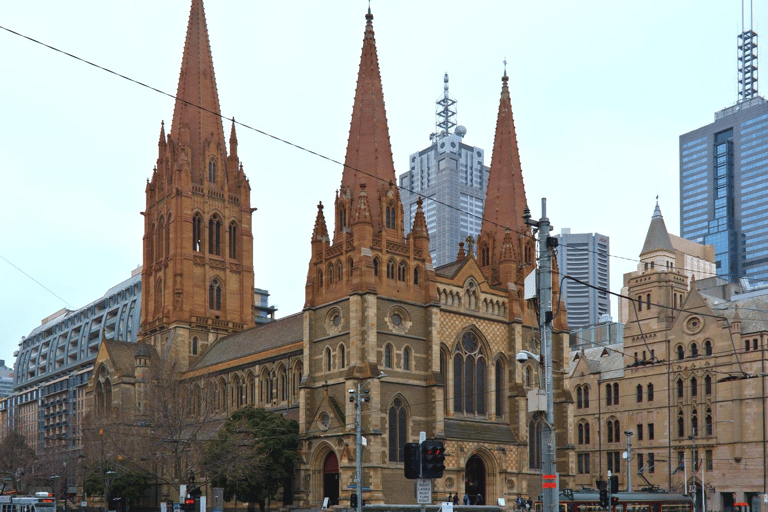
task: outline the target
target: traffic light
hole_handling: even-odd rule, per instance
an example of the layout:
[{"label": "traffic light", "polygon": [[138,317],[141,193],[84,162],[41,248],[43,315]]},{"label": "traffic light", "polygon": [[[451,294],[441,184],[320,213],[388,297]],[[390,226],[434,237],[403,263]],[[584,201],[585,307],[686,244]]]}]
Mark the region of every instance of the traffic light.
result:
[{"label": "traffic light", "polygon": [[356,509],[357,507],[358,501],[358,497],[357,493],[352,493],[350,497],[350,508]]},{"label": "traffic light", "polygon": [[407,479],[416,479],[420,478],[421,463],[420,462],[420,445],[417,443],[407,443],[404,447],[404,474]]},{"label": "traffic light", "polygon": [[611,505],[612,507],[616,507],[617,506],[619,501],[618,497],[614,496],[612,496],[611,499]]},{"label": "traffic light", "polygon": [[610,477],[610,489],[612,494],[615,493],[619,492],[619,483],[618,476],[614,475]]},{"label": "traffic light", "polygon": [[442,478],[445,467],[444,463],[445,459],[445,450],[442,442],[434,440],[425,440],[421,445],[421,478],[426,479]]},{"label": "traffic light", "polygon": [[194,512],[195,510],[195,499],[192,497],[186,497],[181,505],[181,510],[185,512]]},{"label": "traffic light", "polygon": [[607,508],[609,504],[608,496],[608,492],[607,488],[604,488],[599,490],[599,503],[600,507],[605,508]]}]

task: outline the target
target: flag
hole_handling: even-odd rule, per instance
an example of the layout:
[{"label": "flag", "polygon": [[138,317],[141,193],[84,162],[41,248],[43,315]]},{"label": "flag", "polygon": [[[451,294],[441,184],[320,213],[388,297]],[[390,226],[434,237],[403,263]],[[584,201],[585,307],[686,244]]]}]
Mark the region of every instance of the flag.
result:
[{"label": "flag", "polygon": [[676,474],[676,473],[684,468],[685,464],[684,465],[684,460],[681,460],[678,466],[672,473],[672,475]]}]

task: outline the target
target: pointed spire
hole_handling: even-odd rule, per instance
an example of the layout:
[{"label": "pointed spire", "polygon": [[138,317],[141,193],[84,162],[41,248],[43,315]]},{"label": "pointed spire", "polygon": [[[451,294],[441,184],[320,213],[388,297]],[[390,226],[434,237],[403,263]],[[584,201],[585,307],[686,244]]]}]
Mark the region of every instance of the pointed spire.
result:
[{"label": "pointed spire", "polygon": [[318,212],[316,217],[316,221],[314,227],[312,239],[313,242],[322,241],[326,240],[328,238],[328,234],[327,230],[326,223],[323,212],[323,205],[321,201],[318,205]]},{"label": "pointed spire", "polygon": [[412,228],[412,233],[415,238],[429,238],[428,230],[422,206],[423,202],[420,195],[417,200],[417,208],[414,216],[414,220]]},{"label": "pointed spire", "polygon": [[495,233],[491,262],[498,262],[506,228],[518,233],[528,232],[523,220],[523,215],[527,205],[515,128],[506,72],[502,79],[502,88],[497,120],[494,144],[482,224],[482,233]]},{"label": "pointed spire", "polygon": [[164,127],[164,121],[161,121],[161,128],[158,145],[162,146],[166,144],[166,139]]},{"label": "pointed spire", "polygon": [[371,213],[367,197],[366,184],[364,180],[361,180],[357,203],[357,207],[353,221],[354,224],[372,224]]},{"label": "pointed spire", "polygon": [[236,124],[234,116],[233,115],[230,137],[229,141],[230,149],[230,156],[233,158],[237,158],[237,146],[238,142],[236,134],[235,124]]},{"label": "pointed spire", "polygon": [[466,254],[464,250],[464,242],[459,242],[459,248],[456,259],[458,261],[460,261],[466,258]]},{"label": "pointed spire", "polygon": [[183,130],[189,130],[189,142],[191,149],[191,166],[194,172],[201,172],[206,165],[203,161],[205,140],[224,145],[224,135],[209,39],[202,0],[192,0],[187,30],[184,52],[181,67],[171,130],[171,138],[177,143],[184,141]]},{"label": "pointed spire", "polygon": [[[347,149],[342,179],[341,188],[350,187],[352,198],[358,197],[361,180],[372,177],[372,190],[378,190],[380,185],[390,182],[396,183],[396,179],[387,122],[379,66],[372,23],[373,16],[369,11],[366,15],[366,25]],[[370,206],[374,234],[382,228],[382,215],[380,201],[373,201]]]},{"label": "pointed spire", "polygon": [[656,251],[664,251],[674,253],[674,249],[671,242],[657,199],[656,205],[648,231],[643,248],[640,254],[641,258],[645,254]]}]

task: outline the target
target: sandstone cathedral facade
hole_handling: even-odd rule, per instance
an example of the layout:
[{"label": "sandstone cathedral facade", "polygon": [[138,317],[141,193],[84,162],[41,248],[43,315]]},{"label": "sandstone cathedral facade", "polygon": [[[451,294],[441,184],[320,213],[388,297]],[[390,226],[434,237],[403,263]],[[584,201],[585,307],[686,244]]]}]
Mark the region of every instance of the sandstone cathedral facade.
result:
[{"label": "sandstone cathedral facade", "polygon": [[[317,508],[327,496],[332,503],[348,504],[355,471],[355,404],[348,401],[348,391],[363,382],[371,399],[363,405],[362,426],[367,442],[362,454],[366,503],[414,503],[413,488],[403,476],[403,445],[418,440],[420,432],[445,442],[447,454],[445,476],[434,483],[435,501],[453,493],[485,496],[487,504],[540,493],[541,416],[529,407],[527,394],[539,388],[540,367],[514,361],[519,350],[540,350],[536,303],[523,298],[524,279],[536,269],[536,243],[523,218],[526,200],[507,78],[503,75],[482,234],[465,248],[457,247],[457,261],[434,269],[429,252],[429,235],[420,203],[408,236],[396,180],[371,14],[367,14],[344,170],[331,209],[320,203],[312,230],[303,310],[265,325],[253,327],[253,245],[249,182],[239,161],[234,122],[227,151],[202,0],[193,0],[171,130],[161,129],[156,167],[146,189],[142,309],[138,344],[104,340],[87,390],[92,409],[127,420],[140,417],[149,405],[153,360],[173,361],[181,379],[200,387],[192,402],[210,397],[218,419],[250,403],[298,420],[300,443],[295,479],[284,488],[283,503]],[[555,380],[555,414],[561,483],[574,474],[571,401],[566,378]],[[561,370],[568,355],[567,327],[562,313],[553,320],[554,369]],[[556,280],[553,285],[555,303],[561,299]]]}]

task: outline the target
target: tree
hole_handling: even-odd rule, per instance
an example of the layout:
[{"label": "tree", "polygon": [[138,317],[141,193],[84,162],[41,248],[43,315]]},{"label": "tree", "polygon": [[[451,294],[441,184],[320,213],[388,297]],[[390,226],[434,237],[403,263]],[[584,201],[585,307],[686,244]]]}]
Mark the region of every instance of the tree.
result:
[{"label": "tree", "polygon": [[229,501],[234,497],[241,501],[258,504],[261,511],[265,509],[266,501],[274,498],[278,490],[294,475],[294,463],[297,457],[298,441],[298,422],[289,420],[280,415],[249,405],[233,413],[227,420],[215,439],[208,444],[203,461],[203,467],[216,485],[224,488],[224,498]]},{"label": "tree", "polygon": [[24,436],[15,430],[8,433],[0,442],[0,479],[10,478],[10,483],[9,487],[21,493],[26,492],[23,486],[29,483],[25,477],[32,474],[36,458],[34,450],[27,444]]}]

